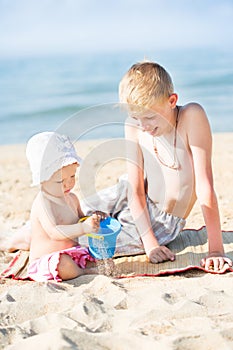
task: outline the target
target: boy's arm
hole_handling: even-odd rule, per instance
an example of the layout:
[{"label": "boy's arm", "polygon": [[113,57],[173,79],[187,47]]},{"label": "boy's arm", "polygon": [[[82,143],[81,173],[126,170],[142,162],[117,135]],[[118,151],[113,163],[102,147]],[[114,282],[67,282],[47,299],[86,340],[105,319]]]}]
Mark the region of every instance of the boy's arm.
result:
[{"label": "boy's arm", "polygon": [[174,260],[175,256],[166,246],[160,246],[153,232],[147,207],[145,189],[144,180],[143,157],[138,141],[138,134],[139,130],[137,126],[126,124],[125,129],[125,135],[127,142],[127,168],[129,185],[128,196],[128,200],[131,213],[138,230],[142,239],[145,251],[151,262],[156,263],[168,260]]},{"label": "boy's arm", "polygon": [[211,159],[212,153],[212,136],[208,120],[204,111],[200,105],[194,104],[188,106],[189,109],[186,120],[187,120],[187,130],[188,144],[191,150],[194,168],[196,190],[196,194],[201,207],[208,235],[209,256],[202,262],[206,269],[214,268],[217,271],[223,269],[225,262],[229,263],[229,259],[225,258],[222,237],[220,222],[219,210],[216,195],[214,189],[212,169]]}]

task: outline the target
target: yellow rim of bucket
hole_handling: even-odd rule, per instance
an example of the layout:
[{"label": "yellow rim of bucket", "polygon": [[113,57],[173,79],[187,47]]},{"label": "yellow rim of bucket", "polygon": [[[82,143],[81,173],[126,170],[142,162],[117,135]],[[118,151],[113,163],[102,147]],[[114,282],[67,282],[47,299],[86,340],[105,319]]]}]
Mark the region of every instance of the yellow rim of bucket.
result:
[{"label": "yellow rim of bucket", "polygon": [[85,235],[87,236],[95,239],[104,240],[104,237],[103,236],[91,233]]},{"label": "yellow rim of bucket", "polygon": [[[104,240],[104,236],[95,234],[94,233],[90,233],[85,235],[87,236],[95,239]],[[80,218],[78,222],[82,222],[86,220],[89,216],[85,216],[85,217]]]}]

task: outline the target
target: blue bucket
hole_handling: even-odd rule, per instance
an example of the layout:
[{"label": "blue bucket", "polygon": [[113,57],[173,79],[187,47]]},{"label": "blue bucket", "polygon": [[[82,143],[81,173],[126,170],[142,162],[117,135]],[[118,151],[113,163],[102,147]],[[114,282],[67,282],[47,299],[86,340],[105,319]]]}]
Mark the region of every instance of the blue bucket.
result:
[{"label": "blue bucket", "polygon": [[116,245],[116,241],[117,237],[121,230],[121,226],[119,222],[115,219],[111,217],[107,217],[106,219],[101,221],[100,224],[100,228],[98,232],[96,233],[87,234],[88,238],[89,248],[90,253],[94,258],[102,260],[103,259],[107,259],[113,257],[113,256],[115,252]]}]

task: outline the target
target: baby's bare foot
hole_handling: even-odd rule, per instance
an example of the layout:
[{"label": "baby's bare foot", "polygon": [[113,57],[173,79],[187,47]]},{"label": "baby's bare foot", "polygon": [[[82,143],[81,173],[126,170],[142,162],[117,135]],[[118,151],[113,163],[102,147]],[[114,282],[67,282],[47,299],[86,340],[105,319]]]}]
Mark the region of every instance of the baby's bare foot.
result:
[{"label": "baby's bare foot", "polygon": [[19,250],[29,250],[30,246],[28,242],[24,241],[20,241],[14,236],[6,238],[0,238],[0,251],[11,252],[9,253]]},{"label": "baby's bare foot", "polygon": [[0,251],[11,252],[15,250],[11,250],[9,239],[1,238],[0,239]]}]

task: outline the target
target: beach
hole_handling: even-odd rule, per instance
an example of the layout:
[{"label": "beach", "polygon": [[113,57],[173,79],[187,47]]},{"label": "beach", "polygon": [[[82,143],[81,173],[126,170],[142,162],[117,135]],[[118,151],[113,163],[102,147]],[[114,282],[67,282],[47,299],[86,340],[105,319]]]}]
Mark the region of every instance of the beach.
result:
[{"label": "beach", "polygon": [[[70,281],[59,283],[52,282],[44,283],[28,281],[18,281],[11,279],[0,279],[0,312],[1,316],[0,333],[0,349],[26,349],[33,347],[42,349],[77,349],[88,350],[109,349],[113,350],[144,349],[200,350],[231,349],[233,340],[232,271],[222,275],[205,273],[198,270],[192,270],[188,272],[160,277],[133,277],[119,279],[100,275],[83,276]],[[0,145],[0,239],[13,234],[29,219],[31,205],[38,189],[30,187],[31,175],[25,155],[25,145]],[[233,208],[232,204],[233,192],[232,180],[233,166],[233,133],[215,133],[213,137],[213,165],[215,188],[218,200],[223,231],[233,231]],[[96,191],[115,184],[121,174],[125,173],[126,169],[124,160],[120,159],[107,164],[98,171],[96,177]],[[204,224],[201,211],[197,203],[194,207],[186,224],[186,228],[200,229]],[[78,154],[83,158],[102,140],[80,141],[78,147]],[[10,262],[12,258],[11,254],[0,251],[0,269],[3,270]],[[75,190],[79,194],[78,184]]]}]

